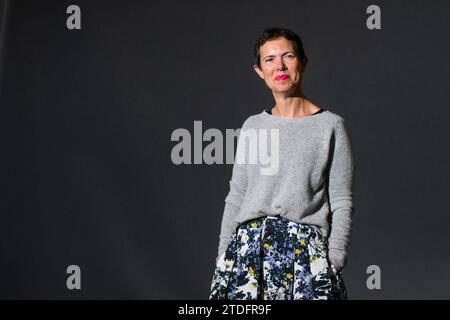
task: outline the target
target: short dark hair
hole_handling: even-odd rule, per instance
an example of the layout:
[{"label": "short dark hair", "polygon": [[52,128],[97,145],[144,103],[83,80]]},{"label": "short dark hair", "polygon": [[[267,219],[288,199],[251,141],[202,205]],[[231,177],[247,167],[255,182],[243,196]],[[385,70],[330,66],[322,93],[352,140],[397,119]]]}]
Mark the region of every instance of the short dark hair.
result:
[{"label": "short dark hair", "polygon": [[256,37],[256,41],[254,45],[254,53],[255,63],[260,69],[260,47],[264,45],[267,41],[283,37],[290,41],[293,45],[296,52],[302,64],[306,63],[307,57],[304,50],[302,41],[299,35],[287,28],[279,27],[272,27],[264,30]]}]

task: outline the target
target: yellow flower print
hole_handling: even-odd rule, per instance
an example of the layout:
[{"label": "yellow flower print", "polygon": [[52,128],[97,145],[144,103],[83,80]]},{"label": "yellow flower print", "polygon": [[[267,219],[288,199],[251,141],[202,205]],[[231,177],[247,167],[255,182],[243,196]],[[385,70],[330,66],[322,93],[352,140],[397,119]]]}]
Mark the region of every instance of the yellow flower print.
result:
[{"label": "yellow flower print", "polygon": [[300,249],[296,249],[295,252],[297,255],[301,253],[301,250]]},{"label": "yellow flower print", "polygon": [[252,267],[249,267],[249,272],[252,277],[254,275],[254,271]]},{"label": "yellow flower print", "polygon": [[256,223],[252,223],[251,226],[252,228],[256,228],[257,226],[257,224]]},{"label": "yellow flower print", "polygon": [[305,239],[304,241],[303,239],[299,241],[302,246],[306,245],[305,244]]},{"label": "yellow flower print", "polygon": [[313,261],[317,260],[317,258],[314,254],[311,258],[311,262],[315,262]]},{"label": "yellow flower print", "polygon": [[264,248],[268,248],[269,246],[269,244],[268,243],[264,243],[263,247],[264,245]]},{"label": "yellow flower print", "polygon": [[290,279],[291,278],[294,276],[290,273],[288,273],[287,275],[286,273],[286,278]]}]

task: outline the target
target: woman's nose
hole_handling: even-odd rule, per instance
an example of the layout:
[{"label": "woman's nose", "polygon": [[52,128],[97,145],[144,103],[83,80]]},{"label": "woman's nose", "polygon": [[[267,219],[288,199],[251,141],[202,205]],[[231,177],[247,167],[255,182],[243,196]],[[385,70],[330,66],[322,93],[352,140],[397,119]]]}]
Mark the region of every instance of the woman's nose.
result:
[{"label": "woman's nose", "polygon": [[277,68],[279,70],[285,70],[286,67],[283,61],[282,61],[278,63]]}]

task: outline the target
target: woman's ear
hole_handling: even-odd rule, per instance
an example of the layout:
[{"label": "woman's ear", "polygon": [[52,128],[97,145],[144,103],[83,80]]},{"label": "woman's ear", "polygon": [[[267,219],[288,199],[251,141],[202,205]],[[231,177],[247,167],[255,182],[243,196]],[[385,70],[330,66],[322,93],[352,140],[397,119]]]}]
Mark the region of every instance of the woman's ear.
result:
[{"label": "woman's ear", "polygon": [[254,67],[255,72],[264,80],[264,75],[262,71],[258,66],[258,65],[255,64]]}]

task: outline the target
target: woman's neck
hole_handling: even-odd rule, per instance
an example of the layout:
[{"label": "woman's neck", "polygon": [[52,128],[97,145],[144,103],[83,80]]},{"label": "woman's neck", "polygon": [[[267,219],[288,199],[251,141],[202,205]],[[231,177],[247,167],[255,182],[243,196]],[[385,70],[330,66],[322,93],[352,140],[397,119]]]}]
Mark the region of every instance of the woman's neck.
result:
[{"label": "woman's neck", "polygon": [[313,106],[306,98],[302,97],[296,97],[294,98],[283,99],[282,101],[278,101],[276,105],[272,109],[272,115],[277,116],[291,118],[299,118],[310,115],[321,109]]}]

